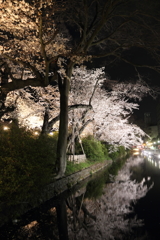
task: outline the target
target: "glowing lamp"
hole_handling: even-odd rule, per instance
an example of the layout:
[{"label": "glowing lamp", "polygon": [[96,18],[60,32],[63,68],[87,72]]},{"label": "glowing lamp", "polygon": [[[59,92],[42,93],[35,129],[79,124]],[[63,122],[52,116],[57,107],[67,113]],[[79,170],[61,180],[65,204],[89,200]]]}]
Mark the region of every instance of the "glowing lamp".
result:
[{"label": "glowing lamp", "polygon": [[9,130],[9,127],[5,126],[4,125],[3,130],[7,131],[5,130]]}]

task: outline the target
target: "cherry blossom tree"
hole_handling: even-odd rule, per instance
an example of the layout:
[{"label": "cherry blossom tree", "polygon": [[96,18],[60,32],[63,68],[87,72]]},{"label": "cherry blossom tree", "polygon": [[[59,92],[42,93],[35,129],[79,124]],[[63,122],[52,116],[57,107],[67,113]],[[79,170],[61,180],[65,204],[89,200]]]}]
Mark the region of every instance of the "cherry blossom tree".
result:
[{"label": "cherry blossom tree", "polygon": [[[66,164],[66,151],[68,128],[68,103],[71,77],[73,68],[75,64],[81,64],[93,58],[107,57],[108,63],[121,59],[138,67],[142,66],[152,68],[159,72],[159,67],[140,64],[131,61],[127,56],[127,51],[133,47],[144,48],[159,62],[159,27],[158,0],[151,4],[149,0],[140,1],[127,0],[103,1],[99,0],[93,1],[89,0],[85,1],[79,1],[71,0],[67,1],[41,0],[0,0],[1,7],[0,12],[0,34],[1,39],[0,50],[1,55],[0,60],[1,72],[1,108],[4,109],[4,102],[6,95],[9,91],[22,88],[29,85],[46,87],[56,79],[58,83],[60,95],[60,115],[59,134],[57,150],[57,160],[58,176],[64,175]],[[27,75],[28,70],[30,74]]]},{"label": "cherry blossom tree", "polygon": [[[1,120],[6,120],[17,119],[19,125],[30,129],[36,129],[40,131],[42,130],[45,112],[47,112],[47,113],[52,121],[52,123],[54,118],[56,118],[59,114],[59,92],[57,86],[53,87],[55,86],[48,85],[48,86],[43,88],[41,87],[33,87],[29,86],[22,89],[15,91],[8,92],[5,103],[5,107],[9,109],[13,109],[12,111],[8,111],[2,116]],[[57,123],[58,119],[54,121]],[[47,130],[52,130],[48,127],[49,129]]]},{"label": "cherry blossom tree", "polygon": [[[73,70],[73,75],[71,79],[71,88],[69,102],[69,126],[74,129],[74,136],[71,136],[72,140],[78,137],[91,121],[93,126],[95,137],[99,139],[115,146],[120,145],[129,148],[135,145],[142,143],[142,138],[145,134],[139,127],[133,124],[129,124],[128,118],[132,113],[134,109],[138,109],[138,104],[132,102],[138,100],[139,102],[146,93],[156,97],[156,93],[144,82],[140,79],[135,83],[112,82],[106,75],[103,68],[90,70],[83,67],[78,67]],[[6,107],[15,108],[15,110],[10,113],[5,114],[2,119],[13,118],[17,118],[20,125],[32,128],[36,128],[41,131],[44,125],[44,118],[47,112],[48,115],[46,133],[50,132],[51,130],[59,120],[60,105],[59,102],[59,95],[58,86],[49,86],[44,88],[40,87],[28,87],[15,91],[10,92],[7,96],[5,103]]]},{"label": "cherry blossom tree", "polygon": [[[70,120],[74,119],[74,122],[77,127],[77,134],[81,134],[81,128],[84,129],[83,124],[86,128],[86,123],[93,122],[95,136],[99,139],[107,142],[114,145],[120,145],[129,148],[135,145],[142,143],[142,137],[146,134],[139,127],[133,124],[129,124],[128,120],[134,109],[138,109],[139,105],[134,101],[141,101],[143,97],[149,94],[153,97],[156,97],[157,93],[146,84],[143,80],[138,78],[137,83],[112,82],[109,78],[105,76],[104,69],[88,70],[84,68],[77,68],[73,71],[73,75],[71,85],[70,104],[74,105],[83,104],[87,104],[92,107],[86,110],[80,109],[82,110],[76,109],[70,116]],[[104,86],[110,85],[108,89]]]}]

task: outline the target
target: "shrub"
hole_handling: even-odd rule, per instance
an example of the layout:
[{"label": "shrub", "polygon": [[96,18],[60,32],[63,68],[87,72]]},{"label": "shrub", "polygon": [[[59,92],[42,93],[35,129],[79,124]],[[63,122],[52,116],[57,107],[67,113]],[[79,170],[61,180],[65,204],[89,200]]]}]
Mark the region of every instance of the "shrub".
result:
[{"label": "shrub", "polygon": [[108,152],[104,145],[99,141],[94,139],[92,136],[87,136],[89,137],[84,138],[82,141],[83,146],[85,154],[86,154],[87,159],[94,161],[99,160],[103,160],[108,157]]},{"label": "shrub", "polygon": [[104,155],[106,159],[108,158],[109,159],[108,149],[107,149],[105,144],[104,143],[100,144],[102,145],[102,150],[103,148]]},{"label": "shrub", "polygon": [[44,185],[50,182],[51,176],[53,169],[54,163],[56,150],[56,146],[57,140],[53,137],[45,136],[35,137],[31,131],[27,131],[23,128],[19,128],[15,125],[13,123],[8,131],[4,131],[0,125],[0,198],[1,202],[5,202],[10,204],[19,202],[30,199],[35,195],[39,193]]},{"label": "shrub", "polygon": [[[114,160],[115,160],[124,156],[125,156],[126,151],[124,147],[123,146],[119,146],[116,151],[112,152],[108,154],[111,159]],[[107,145],[108,150],[108,152],[111,147],[112,149],[112,146],[111,145]]]},{"label": "shrub", "polygon": [[115,152],[109,153],[109,155],[112,160],[116,160],[119,156],[119,152],[117,151]]},{"label": "shrub", "polygon": [[119,146],[119,150],[118,150],[120,157],[123,157],[125,155],[126,151],[124,147],[123,146]]}]

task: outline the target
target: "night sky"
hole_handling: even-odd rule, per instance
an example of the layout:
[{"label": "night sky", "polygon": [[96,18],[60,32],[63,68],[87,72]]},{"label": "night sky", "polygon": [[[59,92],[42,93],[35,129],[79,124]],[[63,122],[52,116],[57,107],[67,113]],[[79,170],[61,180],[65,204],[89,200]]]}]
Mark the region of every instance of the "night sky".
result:
[{"label": "night sky", "polygon": [[[137,72],[136,72],[134,67],[129,64],[125,63],[121,61],[117,62],[112,65],[108,65],[108,64],[105,59],[99,59],[97,60],[93,60],[91,64],[87,64],[90,68],[95,67],[95,68],[100,67],[106,67],[106,72],[110,79],[115,80],[128,82],[128,81],[137,79]],[[141,102],[138,102],[139,106],[139,110],[135,110],[134,112],[134,116],[135,120],[144,120],[144,114],[145,112],[149,112],[151,113],[151,117],[152,123],[154,126],[157,122],[157,114],[156,109],[160,96],[155,99],[154,100],[151,96],[147,96],[143,98]],[[159,87],[160,89],[160,74],[156,72],[153,70],[146,68],[139,68],[137,69],[140,74],[142,78],[149,86],[154,87]],[[145,53],[146,52],[141,52],[138,50],[134,50],[128,52],[127,54],[131,61],[136,62],[136,60],[138,60],[138,64],[150,64],[154,62]]]},{"label": "night sky", "polygon": [[[115,65],[107,67],[107,71],[111,79],[115,80],[124,81],[128,81],[133,79],[137,79],[137,74],[135,71],[134,67],[130,65],[123,62],[120,62]],[[134,110],[135,119],[144,119],[144,113],[146,112],[150,112],[151,114],[151,120],[153,125],[156,124],[157,120],[157,112],[156,110],[160,96],[155,99],[154,100],[151,96],[147,96],[143,98],[143,99],[139,104],[139,110]],[[138,68],[138,70],[143,79],[149,86],[154,87],[160,88],[160,74],[159,74],[153,70],[145,68]],[[140,51],[133,49],[136,51],[130,51],[128,55],[131,61],[134,61],[138,60],[138,64],[154,64],[151,58],[144,52],[138,52]]]}]

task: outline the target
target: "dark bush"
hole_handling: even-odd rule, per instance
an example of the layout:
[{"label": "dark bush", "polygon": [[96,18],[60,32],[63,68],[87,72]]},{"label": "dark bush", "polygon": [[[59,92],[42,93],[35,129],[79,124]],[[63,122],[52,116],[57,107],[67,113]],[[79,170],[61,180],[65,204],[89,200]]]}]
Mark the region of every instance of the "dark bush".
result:
[{"label": "dark bush", "polygon": [[12,124],[9,130],[5,131],[4,132],[2,124],[0,127],[0,198],[1,202],[5,202],[10,204],[19,202],[27,200],[33,197],[33,193],[36,196],[41,190],[44,185],[50,182],[51,177],[54,167],[57,140],[53,137],[45,136],[34,136],[31,131],[27,131],[23,128],[18,128],[16,125]]}]

